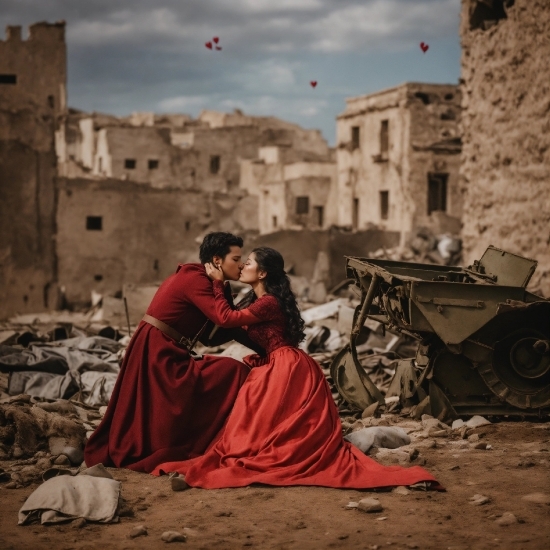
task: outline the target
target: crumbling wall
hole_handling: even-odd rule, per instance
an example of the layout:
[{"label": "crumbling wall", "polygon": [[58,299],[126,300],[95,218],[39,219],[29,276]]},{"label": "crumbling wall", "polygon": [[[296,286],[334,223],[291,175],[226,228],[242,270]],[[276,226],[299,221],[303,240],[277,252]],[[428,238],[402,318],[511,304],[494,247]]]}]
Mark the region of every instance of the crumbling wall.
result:
[{"label": "crumbling wall", "polygon": [[494,0],[492,8],[487,1],[462,0],[461,37],[462,41],[463,139],[461,183],[465,197],[462,234],[466,262],[479,258],[488,244],[539,260],[539,266],[535,275],[534,287],[550,297],[550,62],[550,6],[547,0]]},{"label": "crumbling wall", "polygon": [[64,289],[68,303],[85,303],[89,301],[92,289],[103,294],[114,294],[122,289],[123,284],[150,283],[162,280],[174,271],[178,263],[198,260],[198,245],[195,239],[203,234],[214,218],[213,207],[201,193],[174,189],[154,189],[134,182],[115,180],[60,179],[59,184],[59,205],[57,213],[58,236],[57,242],[59,282]]},{"label": "crumbling wall", "polygon": [[35,312],[56,306],[55,207],[55,182],[56,168],[55,133],[65,112],[66,48],[64,37],[65,24],[61,22],[55,24],[39,23],[31,26],[28,40],[21,40],[21,27],[8,27],[7,39],[0,42],[0,184],[0,319],[18,312]]}]

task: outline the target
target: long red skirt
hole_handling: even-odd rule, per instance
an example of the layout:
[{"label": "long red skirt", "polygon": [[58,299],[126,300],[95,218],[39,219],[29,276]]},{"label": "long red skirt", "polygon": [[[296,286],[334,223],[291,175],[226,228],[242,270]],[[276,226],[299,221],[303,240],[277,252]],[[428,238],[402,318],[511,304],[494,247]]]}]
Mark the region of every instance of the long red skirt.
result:
[{"label": "long red skirt", "polygon": [[318,364],[303,351],[289,347],[283,347],[269,354],[269,364],[253,368],[241,389],[226,424],[217,439],[203,456],[190,460],[161,463],[152,473],[156,475],[172,472],[182,473],[190,486],[210,489],[230,487],[240,487],[255,483],[279,486],[304,485],[344,488],[362,489],[415,484],[422,481],[436,481],[434,477],[420,467],[383,466],[371,459],[343,439],[340,420],[327,383]]},{"label": "long red skirt", "polygon": [[85,450],[85,461],[88,467],[101,462],[106,466],[123,467],[138,471],[149,472],[161,462],[195,457],[204,453],[223,426],[249,371],[248,367],[232,358],[208,356],[196,360],[185,350],[157,329],[142,322],[133,337],[128,348],[104,419],[88,441]]}]

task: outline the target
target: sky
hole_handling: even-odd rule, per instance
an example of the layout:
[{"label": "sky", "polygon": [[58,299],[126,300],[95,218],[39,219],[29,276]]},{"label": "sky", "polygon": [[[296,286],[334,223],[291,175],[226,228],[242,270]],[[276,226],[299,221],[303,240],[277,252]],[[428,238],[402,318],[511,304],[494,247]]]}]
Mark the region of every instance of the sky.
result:
[{"label": "sky", "polygon": [[[26,36],[26,27],[35,22],[65,20],[68,57],[68,98],[70,106],[85,111],[96,111],[123,116],[135,111],[182,112],[196,117],[203,108],[229,112],[238,107],[247,114],[278,117],[311,128],[320,129],[331,146],[335,143],[336,118],[345,108],[345,99],[374,92],[409,81],[457,84],[460,73],[459,13],[461,0],[0,0],[0,26],[22,25]],[[221,50],[209,49],[204,45],[217,36]],[[429,49],[423,54],[419,42],[428,43]]]}]

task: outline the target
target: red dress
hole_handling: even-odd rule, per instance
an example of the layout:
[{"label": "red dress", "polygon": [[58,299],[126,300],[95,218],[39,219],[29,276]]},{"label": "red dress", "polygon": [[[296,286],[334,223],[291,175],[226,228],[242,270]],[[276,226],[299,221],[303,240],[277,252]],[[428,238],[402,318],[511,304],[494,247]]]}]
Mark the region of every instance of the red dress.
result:
[{"label": "red dress", "polygon": [[[190,460],[161,463],[152,473],[156,475],[176,471],[183,474],[191,487],[211,488],[240,487],[255,483],[279,486],[302,485],[361,489],[414,484],[423,481],[435,481],[434,477],[420,467],[382,466],[343,439],[340,420],[328,385],[318,364],[304,352],[289,345],[284,338],[285,319],[276,299],[266,294],[247,309],[264,322],[249,327],[249,336],[269,352],[266,361],[258,361],[258,355],[244,358],[253,368],[241,389],[225,426],[216,440],[204,455]],[[223,287],[214,281],[216,300],[227,303],[223,295]]]},{"label": "red dress", "polygon": [[[102,462],[105,466],[125,467],[133,470],[149,472],[161,462],[199,456],[204,452],[222,427],[249,372],[249,367],[231,358],[206,356],[199,360],[195,359],[182,347],[155,327],[141,321],[128,346],[118,378],[104,418],[87,443],[85,450],[85,461],[88,467]],[[207,317],[216,324],[228,328],[258,321],[248,312],[237,312],[228,307],[227,301],[215,301],[211,282],[201,264],[179,265],[177,272],[161,285],[146,312],[171,326],[184,336],[191,338],[201,329]]]}]

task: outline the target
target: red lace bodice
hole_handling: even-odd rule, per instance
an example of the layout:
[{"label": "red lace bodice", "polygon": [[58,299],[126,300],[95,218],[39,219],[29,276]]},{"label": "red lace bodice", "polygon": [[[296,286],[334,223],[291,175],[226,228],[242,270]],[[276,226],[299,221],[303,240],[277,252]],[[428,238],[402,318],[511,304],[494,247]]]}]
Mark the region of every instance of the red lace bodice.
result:
[{"label": "red lace bodice", "polygon": [[[241,311],[241,313],[247,312],[251,314],[259,320],[259,322],[248,325],[247,330],[249,337],[255,342],[264,348],[268,354],[281,347],[292,345],[284,338],[286,320],[277,300],[274,296],[266,294],[257,300],[247,308]],[[227,305],[227,301],[223,292],[223,283],[214,280],[214,294],[217,302],[223,300]]]}]

